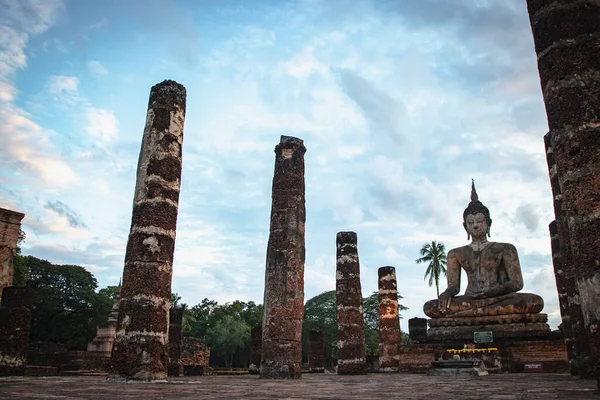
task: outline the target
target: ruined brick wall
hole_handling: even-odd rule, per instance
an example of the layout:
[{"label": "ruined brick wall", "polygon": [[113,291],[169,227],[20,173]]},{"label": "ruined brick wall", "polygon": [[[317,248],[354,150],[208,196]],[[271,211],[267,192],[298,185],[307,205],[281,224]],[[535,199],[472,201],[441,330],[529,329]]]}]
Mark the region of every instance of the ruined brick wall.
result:
[{"label": "ruined brick wall", "polygon": [[600,335],[599,331],[600,315],[600,255],[600,172],[600,60],[598,49],[600,45],[600,3],[596,0],[571,0],[565,1],[527,0],[529,14],[537,57],[539,73],[549,126],[549,146],[552,152],[555,171],[550,171],[551,177],[558,181],[552,185],[554,197],[560,196],[561,204],[557,212],[557,230],[561,248],[568,249],[567,260],[561,263],[572,274],[573,282],[568,282],[565,289],[580,306],[569,311],[569,322],[574,331],[573,361],[582,377],[593,377],[600,366]]},{"label": "ruined brick wall", "polygon": [[337,243],[336,276],[336,296],[338,331],[338,374],[342,375],[361,374],[366,374],[366,354],[364,330],[364,321],[362,303],[362,295],[360,279],[360,268],[357,247],[357,236],[355,232],[339,232],[336,239]]},{"label": "ruined brick wall", "polygon": [[125,264],[122,283],[117,332],[112,354],[113,369],[110,379],[153,380],[167,379],[168,349],[168,314],[170,306],[172,270],[176,231],[182,162],[183,127],[185,115],[186,91],[183,86],[173,81],[164,81],[152,87],[138,165],[131,226],[125,257]]},{"label": "ruined brick wall", "polygon": [[395,267],[387,266],[378,269],[378,295],[379,303],[378,307],[379,327],[379,372],[397,372],[398,368],[398,348],[401,339],[398,309],[397,283],[395,271]]},{"label": "ruined brick wall", "polygon": [[29,334],[31,323],[31,310],[33,303],[33,293],[29,288],[11,287],[4,288],[3,294],[0,304],[0,376],[5,376],[24,375],[27,360],[29,340]]},{"label": "ruined brick wall", "polygon": [[184,310],[171,308],[169,312],[169,331],[168,335],[169,339],[168,349],[169,347],[168,375],[178,377],[183,376],[183,365],[181,361],[182,324],[183,314]]},{"label": "ruined brick wall", "polygon": [[306,218],[304,170],[304,156],[306,149],[302,140],[292,137],[282,136],[280,142],[275,149],[276,156],[273,182],[270,233],[268,243],[265,276],[264,309],[262,336],[262,355],[259,378],[276,379],[300,378],[302,366],[302,323],[304,312],[305,223]]},{"label": "ruined brick wall", "polygon": [[432,362],[436,360],[436,354],[439,355],[444,351],[443,346],[423,345],[403,345],[399,347],[399,372],[416,373],[426,373],[429,368],[431,368]]},{"label": "ruined brick wall", "polygon": [[13,262],[21,225],[21,221],[24,217],[24,214],[3,208],[0,208],[0,298],[2,295],[2,291],[5,287],[12,286],[13,282],[14,272]]},{"label": "ruined brick wall", "polygon": [[208,367],[210,358],[210,347],[203,343],[199,339],[188,337],[183,337],[181,344],[181,360],[184,366],[203,366]]}]

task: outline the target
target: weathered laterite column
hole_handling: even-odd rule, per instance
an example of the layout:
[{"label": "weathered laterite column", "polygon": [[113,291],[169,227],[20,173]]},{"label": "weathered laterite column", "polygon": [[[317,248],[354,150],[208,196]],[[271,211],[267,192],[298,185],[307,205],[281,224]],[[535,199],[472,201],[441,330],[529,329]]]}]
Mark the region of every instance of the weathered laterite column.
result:
[{"label": "weathered laterite column", "polygon": [[2,295],[2,290],[6,287],[12,286],[13,282],[14,272],[13,259],[14,261],[15,251],[18,245],[18,239],[22,220],[25,214],[2,208],[0,208],[0,298]]},{"label": "weathered laterite column", "polygon": [[112,355],[113,369],[110,378],[115,379],[119,378],[137,380],[162,380],[167,378],[168,350],[168,316],[170,304],[173,255],[175,242],[182,161],[183,130],[185,114],[186,89],[176,82],[167,80],[152,87],[138,165],[131,228],[126,250],[117,333]]},{"label": "weathered laterite column", "polygon": [[272,202],[270,232],[267,251],[265,278],[264,311],[262,343],[262,357],[260,369],[260,378],[275,379],[300,378],[302,359],[302,323],[304,310],[305,221],[306,217],[305,204],[304,158],[306,150],[302,140],[293,137],[281,136],[280,142],[275,149],[276,154],[272,193]]},{"label": "weathered laterite column", "polygon": [[[581,303],[569,312],[574,335],[573,364],[577,365],[581,377],[593,377],[596,370],[600,371],[600,254],[600,59],[600,2],[596,0],[527,0],[541,83],[550,131],[549,140],[554,159],[558,184],[553,186],[554,196],[561,195],[561,212],[556,215],[558,236],[561,248],[566,246],[570,253],[566,263],[566,274],[572,276],[575,288],[566,288],[567,293],[574,295],[573,300]],[[583,329],[578,333],[580,315],[583,319]],[[555,192],[558,186],[560,193]]]},{"label": "weathered laterite column", "polygon": [[184,309],[172,308],[169,311],[169,320],[168,343],[168,376],[180,377],[183,376],[183,364],[181,360],[182,325]]},{"label": "weathered laterite column", "polygon": [[33,302],[33,292],[28,288],[11,286],[4,289],[0,305],[0,376],[7,376],[24,375],[27,359],[29,344],[29,336],[31,321],[31,310]]},{"label": "weathered laterite column", "polygon": [[[575,346],[575,331],[579,337],[586,332],[583,326],[583,317],[580,309],[577,290],[573,273],[569,235],[568,222],[566,218],[566,213],[563,209],[562,195],[553,151],[549,132],[544,137],[544,142],[553,198],[553,203],[556,219],[549,224],[554,272],[558,295],[562,322],[562,331],[566,346],[572,374],[579,375],[579,362],[578,352]],[[589,351],[582,350],[582,354],[588,354]]]},{"label": "weathered laterite column", "polygon": [[251,350],[250,361],[249,374],[259,374],[259,371],[261,359],[262,341],[262,325],[259,325],[252,328],[251,333]]},{"label": "weathered laterite column", "polygon": [[398,348],[401,338],[399,320],[398,301],[396,276],[394,267],[386,266],[378,269],[378,273],[379,305],[378,309],[379,323],[379,372],[397,372],[399,363],[399,353]]},{"label": "weathered laterite column", "polygon": [[324,335],[323,331],[313,330],[308,331],[308,356],[309,372],[314,373],[324,373],[325,365],[324,342]]},{"label": "weathered laterite column", "polygon": [[337,237],[337,251],[336,292],[338,332],[338,375],[366,374],[366,356],[364,329],[364,323],[360,277],[360,270],[357,246],[357,236],[355,232],[338,232]]}]

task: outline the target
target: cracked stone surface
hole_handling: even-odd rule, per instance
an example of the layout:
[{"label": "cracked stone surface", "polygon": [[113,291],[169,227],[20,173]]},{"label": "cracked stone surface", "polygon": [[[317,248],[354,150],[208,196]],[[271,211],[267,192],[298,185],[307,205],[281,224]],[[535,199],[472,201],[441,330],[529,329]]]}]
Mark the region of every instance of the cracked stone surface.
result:
[{"label": "cracked stone surface", "polygon": [[177,378],[168,383],[144,383],[140,382],[122,383],[107,382],[103,376],[34,378],[30,377],[0,377],[0,398],[16,400],[48,398],[57,399],[270,399],[365,399],[397,398],[413,400],[444,398],[467,400],[548,400],[554,399],[575,400],[598,399],[599,395],[594,382],[575,378],[565,374],[500,374],[477,377],[436,377],[419,374],[377,374],[346,376],[331,374],[305,374],[300,380],[261,380],[256,375],[234,376],[213,376]]}]

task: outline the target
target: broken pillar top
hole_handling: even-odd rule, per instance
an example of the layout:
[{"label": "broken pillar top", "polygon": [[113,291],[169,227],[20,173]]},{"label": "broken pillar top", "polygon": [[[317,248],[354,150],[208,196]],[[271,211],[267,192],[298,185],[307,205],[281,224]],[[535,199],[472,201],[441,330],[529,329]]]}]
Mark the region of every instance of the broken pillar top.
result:
[{"label": "broken pillar top", "polygon": [[0,207],[0,221],[7,223],[18,224],[20,223],[23,218],[24,218],[25,214],[15,211],[3,208]]},{"label": "broken pillar top", "polygon": [[381,278],[385,276],[394,273],[395,275],[395,267],[391,266],[383,266],[385,267],[380,267],[378,270],[378,274],[379,278]]},{"label": "broken pillar top", "polygon": [[185,111],[186,95],[186,88],[182,85],[173,80],[165,80],[151,87],[151,90],[149,100],[149,107],[155,103],[169,105],[180,105]]},{"label": "broken pillar top", "polygon": [[280,149],[292,149],[301,151],[304,154],[306,151],[303,140],[295,137],[289,136],[281,135],[280,142],[275,148],[275,153]]},{"label": "broken pillar top", "polygon": [[337,241],[347,243],[351,242],[356,243],[357,241],[357,236],[356,232],[351,231],[347,231],[345,232],[338,232],[337,235]]}]

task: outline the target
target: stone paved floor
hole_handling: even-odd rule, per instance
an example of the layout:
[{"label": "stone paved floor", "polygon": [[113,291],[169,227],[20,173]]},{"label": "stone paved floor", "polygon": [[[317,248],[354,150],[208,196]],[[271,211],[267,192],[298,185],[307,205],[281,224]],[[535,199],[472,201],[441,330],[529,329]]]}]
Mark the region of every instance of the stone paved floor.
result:
[{"label": "stone paved floor", "polygon": [[305,374],[301,380],[291,381],[279,381],[259,380],[257,376],[215,376],[180,378],[168,383],[120,383],[106,382],[103,376],[67,377],[0,377],[0,399],[161,399],[373,399],[384,399],[471,400],[480,399],[501,400],[600,399],[600,394],[597,390],[595,381],[582,380],[559,374],[505,374],[480,377],[432,377],[424,375],[400,374],[374,374],[363,376],[339,376],[332,374]]}]

